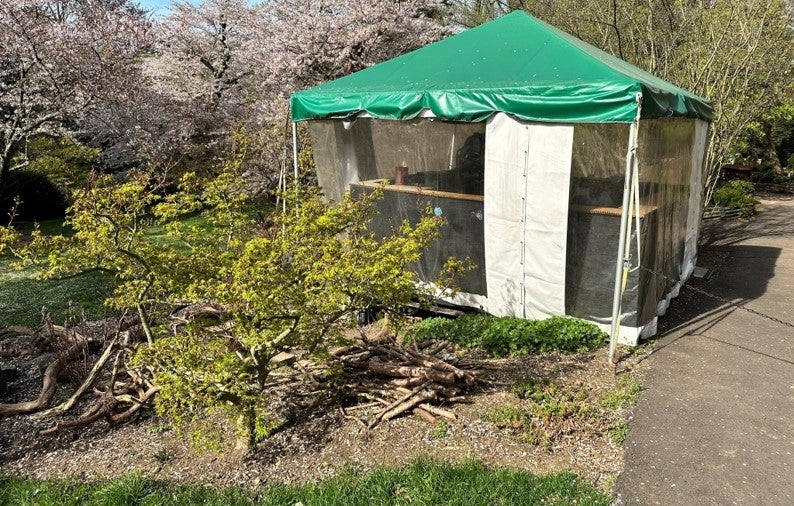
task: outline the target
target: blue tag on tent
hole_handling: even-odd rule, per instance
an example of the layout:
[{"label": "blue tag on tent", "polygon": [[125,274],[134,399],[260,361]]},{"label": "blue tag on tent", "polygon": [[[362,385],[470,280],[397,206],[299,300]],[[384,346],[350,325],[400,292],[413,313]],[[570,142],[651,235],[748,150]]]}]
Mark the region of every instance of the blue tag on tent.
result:
[{"label": "blue tag on tent", "polygon": [[435,207],[433,211],[434,211],[434,215],[438,217],[442,216],[443,213],[441,208],[439,207]]}]

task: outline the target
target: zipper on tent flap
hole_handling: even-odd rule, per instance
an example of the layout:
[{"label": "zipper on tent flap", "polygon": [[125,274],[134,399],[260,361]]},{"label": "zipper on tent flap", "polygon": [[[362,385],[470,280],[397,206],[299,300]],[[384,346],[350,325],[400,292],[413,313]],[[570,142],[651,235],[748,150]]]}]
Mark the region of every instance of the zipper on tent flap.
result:
[{"label": "zipper on tent flap", "polygon": [[530,141],[530,127],[527,125],[524,126],[525,136],[523,172],[523,179],[521,188],[523,189],[522,201],[521,218],[522,241],[521,242],[521,269],[520,296],[521,318],[527,318],[526,301],[526,280],[527,276],[526,267],[526,236],[527,210],[528,206],[527,197],[529,183],[528,178],[530,159],[529,147]]}]

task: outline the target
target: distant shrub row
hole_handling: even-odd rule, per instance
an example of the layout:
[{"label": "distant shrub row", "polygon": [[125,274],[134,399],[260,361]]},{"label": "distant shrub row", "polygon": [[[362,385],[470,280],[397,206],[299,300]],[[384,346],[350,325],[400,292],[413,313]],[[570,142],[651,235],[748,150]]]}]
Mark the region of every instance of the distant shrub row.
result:
[{"label": "distant shrub row", "polygon": [[753,195],[755,188],[751,182],[740,180],[731,180],[714,192],[713,199],[715,205],[735,209],[739,209],[742,216],[747,216],[752,215],[755,211],[755,205],[757,202]]},{"label": "distant shrub row", "polygon": [[553,317],[543,320],[530,320],[514,317],[493,317],[485,315],[465,315],[455,319],[433,317],[420,321],[409,330],[406,336],[407,343],[414,343],[432,339],[448,340],[469,348],[481,348],[496,356],[520,355],[524,354],[552,352],[571,353],[587,351],[597,348],[607,341],[608,335],[593,324],[575,318],[565,317]]}]

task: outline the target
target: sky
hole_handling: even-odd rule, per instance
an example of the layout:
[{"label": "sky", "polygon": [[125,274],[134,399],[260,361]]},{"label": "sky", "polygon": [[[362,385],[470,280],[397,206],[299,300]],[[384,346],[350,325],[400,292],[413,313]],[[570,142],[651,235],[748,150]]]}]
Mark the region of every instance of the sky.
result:
[{"label": "sky", "polygon": [[132,0],[146,10],[151,11],[156,15],[163,15],[167,13],[168,7],[172,0]]}]

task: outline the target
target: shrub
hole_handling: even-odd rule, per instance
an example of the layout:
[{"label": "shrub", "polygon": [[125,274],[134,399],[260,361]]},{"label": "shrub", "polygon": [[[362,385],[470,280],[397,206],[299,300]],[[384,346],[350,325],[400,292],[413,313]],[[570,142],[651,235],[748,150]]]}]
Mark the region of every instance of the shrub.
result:
[{"label": "shrub", "polygon": [[752,215],[755,211],[755,205],[757,202],[753,195],[755,189],[753,184],[749,181],[737,180],[732,180],[721,187],[714,192],[713,199],[715,205],[740,210],[742,216],[747,216]]},{"label": "shrub", "polygon": [[608,336],[593,324],[574,318],[556,316],[543,320],[530,320],[514,317],[493,317],[485,315],[465,315],[453,320],[442,318],[428,318],[416,324],[406,335],[406,341],[410,343],[433,339],[449,340],[468,348],[479,347],[496,356],[518,355],[532,353],[560,352],[565,353],[580,352],[596,348],[604,343]]},{"label": "shrub", "polygon": [[[239,170],[246,151],[233,154],[217,177],[206,179],[186,173],[175,191],[167,194],[161,190],[166,182],[154,171],[133,174],[121,184],[108,177],[96,177],[91,186],[77,193],[66,219],[74,235],[45,236],[38,228],[31,234],[32,240],[13,251],[23,262],[43,259],[42,277],[69,277],[96,270],[112,274],[116,288],[106,302],[111,308],[136,308],[149,344],[139,345],[129,366],[146,371],[160,389],[155,402],[158,412],[201,446],[215,446],[215,419],[228,419],[249,449],[270,432],[275,423],[268,411],[271,359],[283,351],[296,349],[323,356],[329,347],[343,340],[345,331],[356,325],[355,313],[375,306],[394,313],[411,301],[428,299],[433,293],[419,285],[407,265],[420,259],[424,249],[436,239],[443,221],[428,213],[412,225],[406,221],[393,235],[379,239],[369,232],[369,222],[374,216],[373,204],[381,191],[357,200],[348,195],[336,205],[326,201],[317,189],[296,189],[286,194],[291,212],[273,214],[270,225],[255,222],[254,203],[245,192],[245,181]],[[224,309],[222,330],[196,325],[175,336],[167,328],[150,325],[176,305],[212,301]],[[0,252],[20,238],[11,228],[0,227]],[[455,269],[455,261],[448,262],[436,285],[447,290]]]}]

